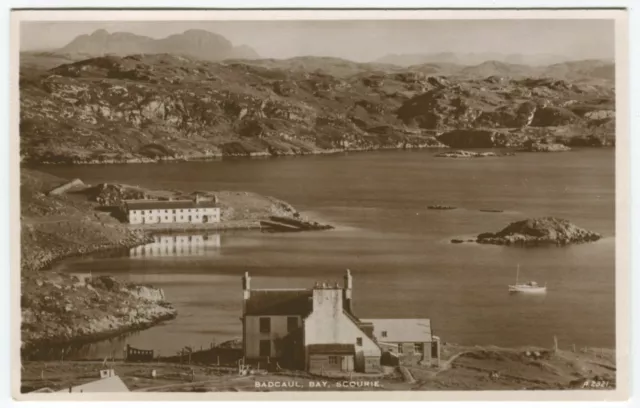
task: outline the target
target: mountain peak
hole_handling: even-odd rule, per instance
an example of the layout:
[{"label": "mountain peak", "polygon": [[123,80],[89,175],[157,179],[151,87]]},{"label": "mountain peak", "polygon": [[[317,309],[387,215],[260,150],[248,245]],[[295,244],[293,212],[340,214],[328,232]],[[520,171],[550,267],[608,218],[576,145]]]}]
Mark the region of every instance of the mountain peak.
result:
[{"label": "mountain peak", "polygon": [[65,54],[80,54],[98,57],[109,54],[122,56],[134,54],[152,54],[163,53],[187,56],[193,58],[214,61],[237,58],[246,59],[256,59],[260,56],[248,46],[234,47],[232,43],[223,36],[203,29],[190,29],[178,34],[174,34],[162,39],[156,39],[127,32],[119,32],[111,34],[104,29],[99,29],[88,35],[80,35],[58,51]]},{"label": "mountain peak", "polygon": [[98,29],[91,34],[91,37],[107,37],[110,35],[109,32],[104,29]]}]

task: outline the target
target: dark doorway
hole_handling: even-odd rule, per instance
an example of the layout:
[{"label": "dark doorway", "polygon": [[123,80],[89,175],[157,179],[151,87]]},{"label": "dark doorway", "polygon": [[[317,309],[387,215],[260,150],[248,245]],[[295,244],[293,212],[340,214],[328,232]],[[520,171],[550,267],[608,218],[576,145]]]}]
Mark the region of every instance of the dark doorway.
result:
[{"label": "dark doorway", "polygon": [[259,347],[259,355],[262,357],[269,357],[271,354],[271,341],[269,340],[260,340]]}]

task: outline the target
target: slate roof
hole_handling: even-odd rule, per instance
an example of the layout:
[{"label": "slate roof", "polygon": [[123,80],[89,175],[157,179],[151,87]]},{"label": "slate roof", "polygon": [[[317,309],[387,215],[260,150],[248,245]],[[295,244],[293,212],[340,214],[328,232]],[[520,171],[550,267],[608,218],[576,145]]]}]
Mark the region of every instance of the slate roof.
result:
[{"label": "slate roof", "polygon": [[334,343],[332,344],[312,344],[308,346],[309,354],[355,354],[355,348],[354,344],[338,344]]},{"label": "slate roof", "polygon": [[[432,336],[430,319],[359,319],[365,323],[373,323],[373,334],[379,342],[391,343],[414,342],[432,342]],[[386,336],[382,336],[385,331]]]},{"label": "slate roof", "polygon": [[251,290],[249,299],[246,302],[246,315],[261,316],[280,316],[284,315],[293,316],[306,316],[310,314],[312,310],[312,300],[313,290],[299,289],[290,290],[276,289],[274,290]]},{"label": "slate roof", "polygon": [[200,208],[216,208],[219,206],[213,201],[201,201],[197,203],[192,200],[175,200],[171,201],[167,200],[131,200],[124,203],[129,210],[143,210],[166,209]]}]

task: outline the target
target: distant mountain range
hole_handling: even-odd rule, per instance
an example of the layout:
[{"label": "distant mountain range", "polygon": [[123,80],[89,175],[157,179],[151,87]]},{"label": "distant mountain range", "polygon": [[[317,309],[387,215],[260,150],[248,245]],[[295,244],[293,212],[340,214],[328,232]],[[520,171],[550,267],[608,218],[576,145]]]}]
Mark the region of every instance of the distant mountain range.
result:
[{"label": "distant mountain range", "polygon": [[[535,54],[531,55],[519,54],[483,53],[463,53],[441,52],[439,53],[409,54],[390,54],[378,59],[373,62],[385,64],[390,64],[407,67],[408,66],[428,64],[432,63],[447,64],[452,64],[470,66],[481,64],[488,61],[494,61],[509,64],[536,66],[543,66],[567,62],[568,60],[566,56],[551,54]],[[613,60],[607,62],[613,62]]]},{"label": "distant mountain range", "polygon": [[160,39],[156,39],[127,32],[120,32],[110,33],[103,29],[96,31],[89,35],[85,34],[77,37],[68,44],[55,52],[64,55],[80,55],[92,57],[110,55],[122,56],[134,54],[151,54],[164,53],[187,56],[203,60],[216,61],[227,59],[256,59],[261,57],[253,49],[245,45],[235,46],[223,36],[204,30],[188,30],[181,34],[176,34]]}]

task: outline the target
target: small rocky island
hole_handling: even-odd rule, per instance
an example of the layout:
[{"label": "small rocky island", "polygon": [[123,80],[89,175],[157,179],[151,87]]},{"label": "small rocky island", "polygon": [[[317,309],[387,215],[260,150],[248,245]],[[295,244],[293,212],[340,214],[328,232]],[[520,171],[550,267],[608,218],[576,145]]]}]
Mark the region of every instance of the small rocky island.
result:
[{"label": "small rocky island", "polygon": [[599,234],[579,227],[566,220],[552,217],[528,219],[512,223],[502,230],[496,233],[489,232],[478,235],[477,242],[483,244],[508,245],[535,246],[536,245],[565,245],[592,242],[598,240],[603,237]]},{"label": "small rocky island", "polygon": [[514,156],[516,153],[508,152],[499,153],[490,151],[488,152],[474,152],[462,150],[458,150],[454,151],[442,152],[435,155],[435,157],[450,158],[478,158],[491,157],[510,156]]},{"label": "small rocky island", "polygon": [[427,208],[427,209],[432,210],[452,210],[458,208],[454,206],[435,204],[437,205],[429,205]]}]

